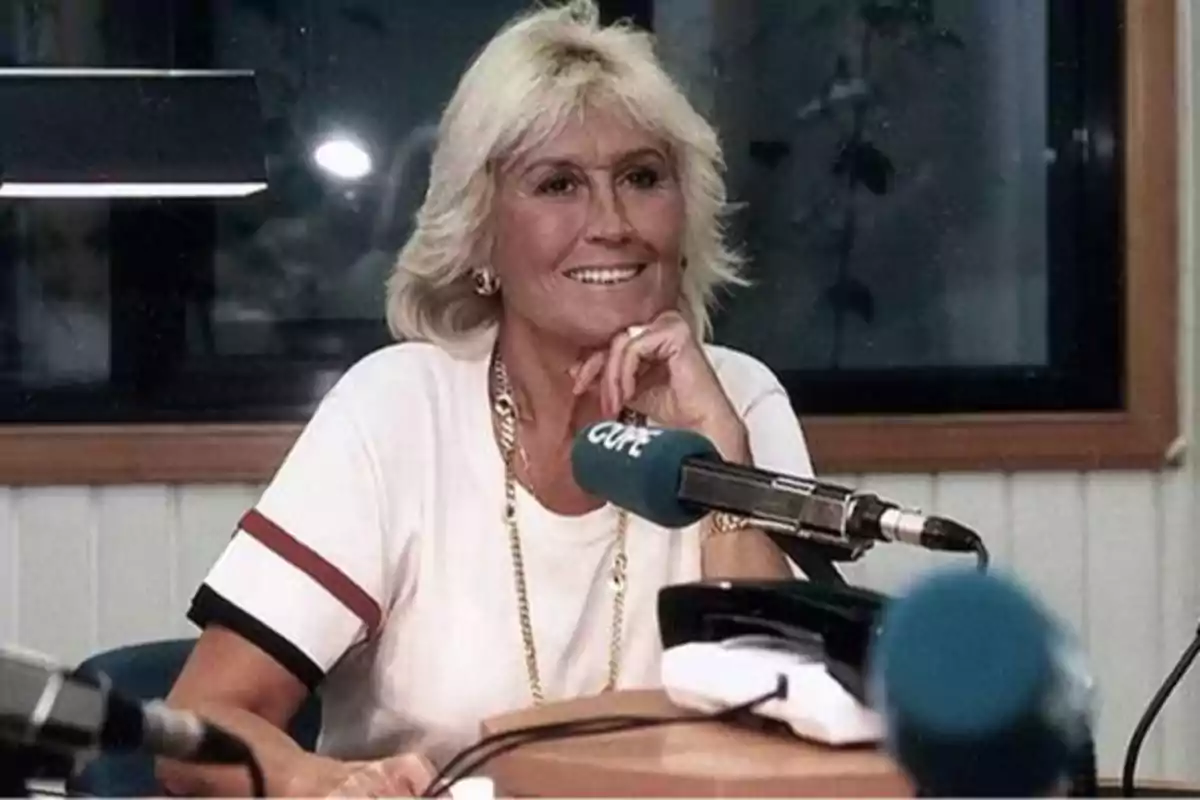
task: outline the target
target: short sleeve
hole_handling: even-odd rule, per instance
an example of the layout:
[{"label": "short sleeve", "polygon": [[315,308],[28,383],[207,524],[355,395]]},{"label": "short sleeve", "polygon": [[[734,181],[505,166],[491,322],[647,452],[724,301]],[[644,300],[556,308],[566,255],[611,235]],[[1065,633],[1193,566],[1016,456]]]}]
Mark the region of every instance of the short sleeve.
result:
[{"label": "short sleeve", "polygon": [[814,471],[806,441],[796,413],[784,389],[772,376],[771,380],[757,396],[752,399],[744,414],[751,452],[755,466],[770,471],[802,477],[813,477]]},{"label": "short sleeve", "polygon": [[320,405],[256,505],[243,516],[234,535],[194,598],[188,617],[202,627],[216,622],[237,632],[274,657],[312,690],[347,650],[375,635],[381,623],[386,569],[383,498],[379,468],[348,402],[335,388]]}]

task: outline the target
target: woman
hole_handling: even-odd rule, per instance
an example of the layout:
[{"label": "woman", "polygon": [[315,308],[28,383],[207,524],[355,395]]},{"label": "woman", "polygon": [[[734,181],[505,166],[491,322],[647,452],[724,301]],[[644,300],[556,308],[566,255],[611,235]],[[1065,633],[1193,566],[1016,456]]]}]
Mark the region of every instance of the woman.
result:
[{"label": "woman", "polygon": [[[795,474],[812,472],[802,435],[784,391],[767,368],[745,355],[700,343],[715,290],[737,280],[739,261],[723,244],[719,221],[725,201],[717,137],[656,63],[648,36],[620,27],[600,28],[591,0],[527,15],[500,33],[468,68],[444,114],[425,200],[389,286],[389,321],[401,343],[371,355],[349,371],[327,397],[198,593],[190,615],[205,630],[169,702],[194,709],[246,737],[261,758],[271,794],[400,794],[422,790],[432,767],[475,740],[482,718],[542,701],[658,683],[657,593],[661,586],[709,577],[790,577],[790,567],[764,534],[732,519],[710,519],[682,531],[666,531],[590,497],[572,479],[568,453],[575,432],[596,420],[624,417],[698,431],[713,441],[726,458]],[[164,764],[160,775],[174,793],[247,794],[243,772]],[[280,731],[309,692],[320,687],[325,711],[319,756],[301,753]]]}]

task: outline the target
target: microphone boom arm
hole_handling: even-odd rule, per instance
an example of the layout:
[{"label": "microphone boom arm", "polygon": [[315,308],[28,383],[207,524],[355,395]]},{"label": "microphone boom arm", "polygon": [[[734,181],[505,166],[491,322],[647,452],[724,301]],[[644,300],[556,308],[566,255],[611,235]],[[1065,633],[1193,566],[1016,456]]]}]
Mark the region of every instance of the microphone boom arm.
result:
[{"label": "microphone boom arm", "polygon": [[726,462],[716,457],[699,456],[687,458],[681,467],[677,499],[698,509],[722,511],[741,515],[769,534],[791,537],[835,548],[846,554],[842,560],[857,560],[877,542],[901,542],[940,551],[975,552],[981,570],[986,570],[989,557],[980,537],[971,529],[955,521],[907,509],[872,494],[812,479],[778,474],[753,467]]},{"label": "microphone boom arm", "polygon": [[[754,468],[709,458],[693,458],[684,463],[677,496],[682,501],[702,508],[739,514],[766,532],[787,535],[846,550],[851,561],[861,557],[874,543],[873,538],[852,536],[855,519],[861,516],[860,503],[879,500],[869,495],[857,494],[846,488],[799,477],[777,475]],[[764,480],[773,491],[763,491]],[[746,514],[746,507],[754,507],[754,513]]]}]

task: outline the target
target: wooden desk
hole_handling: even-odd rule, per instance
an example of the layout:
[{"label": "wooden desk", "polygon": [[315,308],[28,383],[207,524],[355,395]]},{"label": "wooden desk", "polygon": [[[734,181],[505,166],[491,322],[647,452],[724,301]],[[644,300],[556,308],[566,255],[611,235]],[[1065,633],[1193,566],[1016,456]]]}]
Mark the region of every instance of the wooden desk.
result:
[{"label": "wooden desk", "polygon": [[[508,796],[627,797],[906,796],[914,795],[909,783],[891,760],[873,748],[832,748],[776,734],[716,723],[675,725],[524,745],[491,761],[484,769],[496,783],[498,793]],[[519,727],[615,714],[688,717],[700,715],[674,706],[662,691],[626,691],[552,704],[487,719],[481,728],[484,736]]]}]

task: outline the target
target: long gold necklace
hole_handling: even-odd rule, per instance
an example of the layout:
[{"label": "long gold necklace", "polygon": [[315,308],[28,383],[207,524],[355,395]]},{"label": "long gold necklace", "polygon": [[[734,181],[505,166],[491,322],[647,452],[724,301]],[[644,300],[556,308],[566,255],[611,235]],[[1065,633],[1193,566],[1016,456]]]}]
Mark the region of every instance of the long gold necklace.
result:
[{"label": "long gold necklace", "polygon": [[[534,638],[516,509],[516,481],[514,455],[517,449],[517,404],[505,366],[497,352],[492,359],[492,379],[493,405],[499,442],[505,469],[505,496],[504,521],[508,534],[512,559],[521,633],[530,689],[535,704],[543,703],[544,699]],[[603,691],[611,691],[616,687],[620,666],[627,565],[626,542],[629,519],[629,513],[622,509],[618,514],[616,549],[611,570],[610,584],[613,591],[613,606],[609,653],[609,675]],[[623,418],[634,423],[640,422],[636,415],[623,414]]]}]

